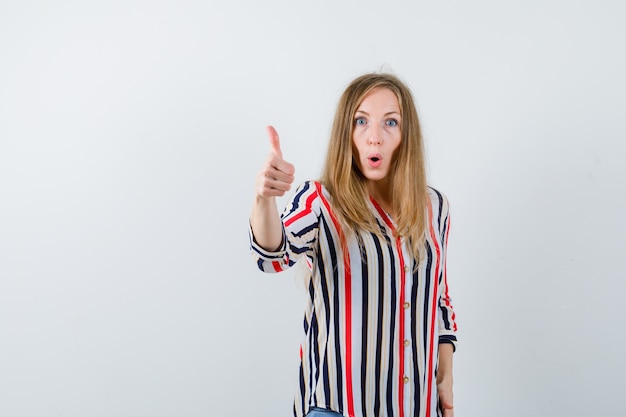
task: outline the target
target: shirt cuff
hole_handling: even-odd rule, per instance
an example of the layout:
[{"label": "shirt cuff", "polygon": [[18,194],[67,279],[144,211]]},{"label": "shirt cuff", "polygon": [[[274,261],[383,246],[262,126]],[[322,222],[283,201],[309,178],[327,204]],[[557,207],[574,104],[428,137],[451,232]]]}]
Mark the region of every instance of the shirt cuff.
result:
[{"label": "shirt cuff", "polygon": [[453,352],[457,351],[456,350],[457,340],[456,336],[452,335],[440,335],[439,338],[439,344],[451,344],[453,347]]},{"label": "shirt cuff", "polygon": [[284,258],[286,254],[286,233],[283,227],[282,233],[282,237],[281,244],[279,248],[273,251],[265,249],[258,244],[255,238],[251,225],[249,223],[249,229],[250,247],[254,255],[259,258],[263,260],[272,261],[280,260]]}]

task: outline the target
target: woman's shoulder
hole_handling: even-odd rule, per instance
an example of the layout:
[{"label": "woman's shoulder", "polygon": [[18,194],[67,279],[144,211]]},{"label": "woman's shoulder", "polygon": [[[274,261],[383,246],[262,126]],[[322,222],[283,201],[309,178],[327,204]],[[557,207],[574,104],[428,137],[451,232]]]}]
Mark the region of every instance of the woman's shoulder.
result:
[{"label": "woman's shoulder", "polygon": [[302,193],[308,193],[306,194],[314,193],[318,192],[318,181],[309,179],[303,181],[299,183],[295,190],[295,194]]},{"label": "woman's shoulder", "polygon": [[322,199],[327,198],[328,193],[324,186],[319,181],[313,180],[305,180],[298,185],[293,192],[290,199],[291,203],[289,203],[287,208],[292,211],[296,209],[297,206],[307,207],[309,209],[313,206],[318,206],[320,203],[320,196]]},{"label": "woman's shoulder", "polygon": [[329,193],[326,187],[318,180],[305,180],[299,184],[295,191],[295,195],[301,197],[305,195],[309,196],[314,194],[316,198],[322,197],[327,199],[329,197]]},{"label": "woman's shoulder", "polygon": [[443,192],[438,189],[434,187],[429,185],[427,188],[428,192],[430,198],[435,198],[443,200],[447,200],[446,196]]},{"label": "woman's shoulder", "polygon": [[446,210],[448,209],[449,205],[448,199],[446,195],[438,189],[431,186],[427,187],[429,197],[432,204],[436,205]]},{"label": "woman's shoulder", "polygon": [[320,196],[324,195],[324,190],[319,182],[312,180],[308,180],[300,183],[292,194],[290,199],[287,203],[283,212],[282,217],[287,226],[301,219],[305,219],[305,223],[310,221],[309,215],[316,217],[320,214],[322,204]]}]

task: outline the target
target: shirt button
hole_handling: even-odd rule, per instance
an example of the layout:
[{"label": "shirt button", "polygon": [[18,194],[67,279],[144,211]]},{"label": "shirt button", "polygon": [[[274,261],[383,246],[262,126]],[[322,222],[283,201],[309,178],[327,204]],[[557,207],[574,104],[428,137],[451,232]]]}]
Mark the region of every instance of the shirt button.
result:
[{"label": "shirt button", "polygon": [[406,346],[409,346],[410,343],[408,339],[405,339],[403,343],[405,347]]},{"label": "shirt button", "polygon": [[403,381],[405,384],[409,382],[409,379],[406,375],[403,379]]},{"label": "shirt button", "polygon": [[407,272],[409,272],[409,266],[405,265],[404,267],[404,271]]},{"label": "shirt button", "polygon": [[410,303],[408,302],[404,302],[403,307],[404,309],[408,309],[410,307]]}]

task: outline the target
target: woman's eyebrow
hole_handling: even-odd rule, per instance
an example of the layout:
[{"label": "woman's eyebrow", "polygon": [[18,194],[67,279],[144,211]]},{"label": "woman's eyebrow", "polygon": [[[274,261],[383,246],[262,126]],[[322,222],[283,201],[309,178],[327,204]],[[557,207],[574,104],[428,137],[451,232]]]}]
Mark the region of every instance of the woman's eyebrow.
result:
[{"label": "woman's eyebrow", "polygon": [[[388,112],[383,115],[386,116],[393,114],[400,115],[402,114],[398,111],[393,110],[393,111]],[[359,110],[361,109],[355,111],[357,112],[354,113],[361,113],[369,116],[369,113],[363,110]]]},{"label": "woman's eyebrow", "polygon": [[[401,113],[397,111],[391,111],[384,114],[385,117],[392,115],[401,116]],[[357,110],[355,113],[355,114],[359,113],[364,115],[369,116],[369,115],[370,114],[365,111],[361,110]]]}]

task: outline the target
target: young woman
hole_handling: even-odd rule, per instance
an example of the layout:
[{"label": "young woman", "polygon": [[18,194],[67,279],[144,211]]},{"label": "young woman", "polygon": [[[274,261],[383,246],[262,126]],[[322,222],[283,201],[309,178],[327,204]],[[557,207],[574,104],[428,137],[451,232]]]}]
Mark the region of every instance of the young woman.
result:
[{"label": "young woman", "polygon": [[410,90],[395,76],[384,74],[366,74],[354,80],[343,93],[336,112],[324,169],[320,181],[308,181],[299,186],[280,217],[274,197],[285,195],[294,180],[294,166],[283,159],[277,132],[268,126],[271,151],[269,158],[257,177],[256,194],[250,221],[250,237],[252,252],[260,269],[266,272],[280,272],[303,259],[310,271],[299,377],[299,386],[294,407],[294,416],[401,417],[453,417],[452,378],[452,358],[456,343],[456,322],[449,295],[446,274],[446,249],[449,225],[448,202],[444,195],[426,184],[422,137],[418,118]]}]

